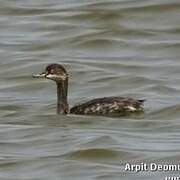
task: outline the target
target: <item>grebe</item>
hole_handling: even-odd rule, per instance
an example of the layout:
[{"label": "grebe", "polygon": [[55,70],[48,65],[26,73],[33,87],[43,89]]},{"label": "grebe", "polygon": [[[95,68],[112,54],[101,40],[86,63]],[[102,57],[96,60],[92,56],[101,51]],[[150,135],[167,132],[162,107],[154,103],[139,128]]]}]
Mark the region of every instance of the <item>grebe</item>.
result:
[{"label": "grebe", "polygon": [[142,112],[143,110],[143,104],[144,100],[136,100],[131,98],[123,97],[110,97],[98,98],[94,99],[82,104],[72,107],[69,111],[67,98],[68,88],[68,74],[66,70],[62,65],[58,64],[51,64],[46,67],[45,71],[40,74],[36,75],[33,75],[34,78],[40,78],[40,77],[52,80],[56,82],[57,86],[57,113],[60,114],[66,114],[68,113],[84,115],[109,115],[111,116],[116,115],[118,116],[127,115],[133,112]]}]

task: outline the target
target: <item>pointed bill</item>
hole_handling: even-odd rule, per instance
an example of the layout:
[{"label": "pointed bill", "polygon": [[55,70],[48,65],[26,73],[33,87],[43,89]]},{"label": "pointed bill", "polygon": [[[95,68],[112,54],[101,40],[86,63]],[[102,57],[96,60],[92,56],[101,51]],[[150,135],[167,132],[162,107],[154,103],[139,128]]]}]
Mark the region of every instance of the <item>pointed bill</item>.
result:
[{"label": "pointed bill", "polygon": [[33,78],[45,78],[46,76],[46,74],[44,73],[39,74],[33,75]]}]

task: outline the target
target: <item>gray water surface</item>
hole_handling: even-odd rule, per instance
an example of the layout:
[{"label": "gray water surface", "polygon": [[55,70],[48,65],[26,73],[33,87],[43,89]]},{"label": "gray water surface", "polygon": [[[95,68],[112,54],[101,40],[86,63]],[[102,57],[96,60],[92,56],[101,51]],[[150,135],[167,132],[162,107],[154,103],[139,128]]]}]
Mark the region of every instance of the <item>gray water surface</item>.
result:
[{"label": "gray water surface", "polygon": [[[180,176],[178,171],[150,171],[130,172],[124,170],[126,163],[138,164],[142,163],[173,164],[180,164],[180,40],[180,2],[176,0],[96,0],[87,1],[73,0],[52,1],[46,0],[7,0],[0,2],[0,114],[0,180],[7,180],[98,180],[163,179],[167,176]],[[106,117],[67,115],[69,116],[56,115],[56,87],[54,83],[44,79],[33,79],[32,74],[41,72],[48,63],[59,63],[65,66],[70,76],[69,85],[69,103],[71,107],[77,103],[86,101],[92,98],[117,95],[145,99],[145,113],[139,116],[115,118]]]}]

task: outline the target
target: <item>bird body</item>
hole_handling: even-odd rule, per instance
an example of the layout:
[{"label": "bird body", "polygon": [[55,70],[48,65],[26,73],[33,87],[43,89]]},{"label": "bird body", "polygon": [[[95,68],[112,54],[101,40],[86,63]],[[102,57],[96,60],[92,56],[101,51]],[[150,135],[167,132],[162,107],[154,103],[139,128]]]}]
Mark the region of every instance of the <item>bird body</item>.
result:
[{"label": "bird body", "polygon": [[115,97],[110,97],[98,98],[94,99],[82,104],[75,106],[70,109],[70,113],[77,114],[82,114],[106,115],[125,115],[134,112],[138,112],[143,111],[143,100],[135,100],[131,98],[121,97],[117,97],[113,96]]}]

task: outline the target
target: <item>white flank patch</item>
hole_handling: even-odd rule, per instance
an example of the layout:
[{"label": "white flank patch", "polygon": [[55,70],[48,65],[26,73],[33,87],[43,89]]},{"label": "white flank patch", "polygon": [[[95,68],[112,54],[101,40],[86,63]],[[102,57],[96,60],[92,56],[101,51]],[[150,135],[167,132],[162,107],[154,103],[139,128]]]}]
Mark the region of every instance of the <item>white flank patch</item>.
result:
[{"label": "white flank patch", "polygon": [[96,111],[99,111],[101,107],[99,106],[97,106],[96,109]]},{"label": "white flank patch", "polygon": [[128,109],[131,111],[136,111],[137,109],[135,107],[131,106],[127,106],[127,110]]}]

